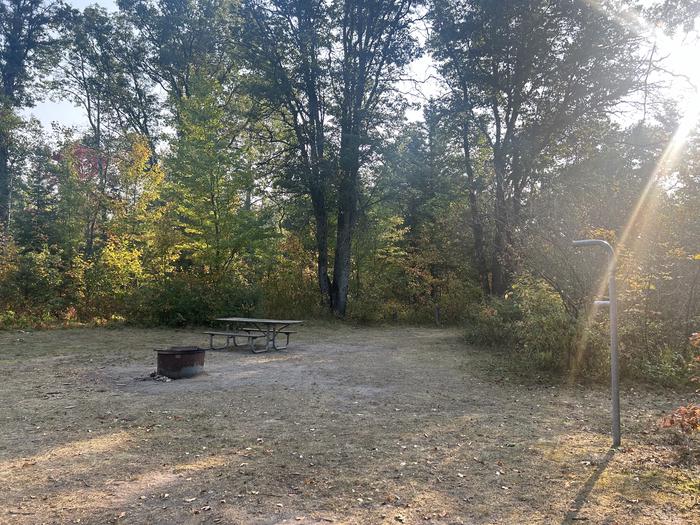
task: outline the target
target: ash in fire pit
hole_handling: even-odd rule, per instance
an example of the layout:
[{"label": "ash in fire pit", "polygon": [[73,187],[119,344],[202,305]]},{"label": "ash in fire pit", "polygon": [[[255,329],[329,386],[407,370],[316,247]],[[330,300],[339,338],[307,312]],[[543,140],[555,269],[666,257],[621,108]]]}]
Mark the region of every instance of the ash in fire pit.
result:
[{"label": "ash in fire pit", "polygon": [[205,349],[197,347],[190,346],[188,347],[173,347],[163,350],[155,350],[157,353],[157,374],[163,376],[173,379],[187,378],[195,376],[204,371]]}]

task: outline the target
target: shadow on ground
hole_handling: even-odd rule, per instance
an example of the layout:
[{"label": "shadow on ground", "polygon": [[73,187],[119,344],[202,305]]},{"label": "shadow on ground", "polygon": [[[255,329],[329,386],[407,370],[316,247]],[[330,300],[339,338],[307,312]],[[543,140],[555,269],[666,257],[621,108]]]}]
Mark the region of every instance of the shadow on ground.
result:
[{"label": "shadow on ground", "polygon": [[698,468],[673,465],[673,448],[655,434],[644,434],[664,411],[680,402],[672,396],[638,392],[622,398],[627,446],[614,455],[609,451],[606,391],[580,387],[565,388],[514,384],[504,379],[496,383],[483,373],[490,356],[465,347],[457,330],[307,326],[287,352],[266,354],[208,352],[205,376],[166,383],[143,379],[154,369],[153,347],[204,342],[199,332],[153,330],[76,330],[22,334],[22,342],[12,341],[14,334],[0,334],[0,343],[11,350],[0,357],[12,370],[0,386],[7,408],[0,435],[0,519],[15,523],[300,523],[568,523],[577,522],[690,523],[698,490],[692,482]]}]

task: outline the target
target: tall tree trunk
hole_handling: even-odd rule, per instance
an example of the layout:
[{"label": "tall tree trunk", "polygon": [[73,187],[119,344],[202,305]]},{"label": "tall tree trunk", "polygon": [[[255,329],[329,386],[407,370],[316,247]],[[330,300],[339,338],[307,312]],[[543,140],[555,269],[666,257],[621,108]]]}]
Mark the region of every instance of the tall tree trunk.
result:
[{"label": "tall tree trunk", "polygon": [[479,197],[480,191],[475,176],[471,157],[468,125],[466,122],[463,127],[463,149],[464,153],[468,187],[468,196],[470,212],[470,221],[472,232],[474,247],[474,259],[479,277],[480,285],[483,292],[486,296],[490,295],[492,291],[489,276],[488,266],[485,255],[485,243],[483,231],[483,224],[481,214],[479,207]]},{"label": "tall tree trunk", "polygon": [[334,260],[333,279],[331,290],[331,309],[334,314],[343,318],[346,314],[351,266],[352,235],[354,228],[357,200],[357,172],[351,169],[342,171],[338,199],[339,206],[335,256]]},{"label": "tall tree trunk", "polygon": [[11,176],[9,158],[9,133],[2,128],[2,124],[0,124],[0,233],[3,243],[9,231],[11,186]]},{"label": "tall tree trunk", "polygon": [[316,186],[310,190],[316,226],[315,235],[317,254],[317,277],[323,306],[330,307],[331,303],[331,285],[328,270],[328,213],[326,205],[325,194],[322,187]]},{"label": "tall tree trunk", "polygon": [[504,163],[500,153],[496,153],[494,161],[495,183],[494,220],[495,220],[494,235],[494,251],[492,261],[492,293],[499,296],[504,295],[509,284],[509,274],[507,262],[507,247],[508,227],[504,183]]},{"label": "tall tree trunk", "polygon": [[[331,307],[331,284],[328,272],[328,215],[326,194],[328,167],[325,157],[325,134],[323,117],[324,109],[319,96],[318,36],[314,24],[317,14],[312,3],[302,0],[298,0],[294,7],[298,21],[298,42],[302,64],[303,90],[307,98],[308,111],[304,126],[296,125],[295,130],[308,175],[308,192],[311,199],[316,227],[315,234],[317,262],[317,277],[321,299],[321,304],[325,307]],[[294,103],[288,102],[291,114],[303,114]],[[294,99],[289,92],[289,100]]]},{"label": "tall tree trunk", "polygon": [[85,246],[85,255],[87,259],[92,259],[95,251],[94,245],[95,243],[95,233],[97,218],[98,210],[96,208],[89,218],[89,221],[85,233],[86,237]]},{"label": "tall tree trunk", "polygon": [[12,132],[14,116],[12,109],[9,105],[3,103],[2,99],[2,95],[0,92],[0,235],[2,243],[4,244],[9,234],[9,230],[11,213],[12,181],[12,174],[10,162],[10,148],[12,141]]},{"label": "tall tree trunk", "polygon": [[[331,290],[331,309],[334,314],[340,317],[345,317],[347,306],[347,300],[351,270],[352,238],[354,229],[357,209],[358,194],[359,152],[360,141],[359,136],[359,124],[350,116],[353,112],[347,108],[341,125],[340,163],[340,180],[338,190],[338,220],[332,285]],[[354,108],[354,114],[358,114],[358,109]]]},{"label": "tall tree trunk", "polygon": [[516,269],[517,261],[513,255],[519,252],[520,246],[517,234],[521,228],[523,200],[523,191],[527,180],[526,175],[527,166],[522,163],[519,153],[513,154],[511,173],[512,189],[512,196],[510,204],[509,226],[507,233],[508,252],[510,256],[509,263],[509,270],[512,274]]}]

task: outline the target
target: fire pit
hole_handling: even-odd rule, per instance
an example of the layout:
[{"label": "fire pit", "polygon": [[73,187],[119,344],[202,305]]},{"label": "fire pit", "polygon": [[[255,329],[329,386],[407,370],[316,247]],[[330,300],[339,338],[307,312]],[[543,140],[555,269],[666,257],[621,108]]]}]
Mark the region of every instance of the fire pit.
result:
[{"label": "fire pit", "polygon": [[195,376],[204,371],[205,349],[197,347],[189,346],[187,347],[173,347],[163,350],[155,350],[157,353],[157,374],[174,379],[187,378]]}]

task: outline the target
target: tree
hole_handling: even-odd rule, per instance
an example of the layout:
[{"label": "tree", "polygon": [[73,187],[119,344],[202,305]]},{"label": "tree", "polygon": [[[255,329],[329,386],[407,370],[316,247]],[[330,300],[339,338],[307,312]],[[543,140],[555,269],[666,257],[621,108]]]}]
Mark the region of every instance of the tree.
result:
[{"label": "tree", "polygon": [[8,232],[10,218],[12,185],[13,179],[11,167],[11,143],[17,120],[12,114],[15,109],[32,105],[36,94],[35,88],[51,64],[51,58],[56,49],[56,36],[50,31],[60,14],[59,2],[40,0],[1,0],[0,5],[0,202],[0,228],[5,236]]},{"label": "tree", "polygon": [[206,74],[189,80],[189,96],[178,103],[178,136],[173,139],[166,165],[170,174],[168,199],[176,204],[176,213],[184,239],[185,251],[190,251],[197,266],[216,281],[224,278],[241,260],[249,247],[271,235],[263,214],[257,214],[249,201],[254,181],[246,156],[252,157],[250,146],[246,139],[243,104],[244,99],[227,92],[226,88]]},{"label": "tree", "polygon": [[[401,102],[393,86],[403,68],[414,57],[415,43],[410,33],[415,0],[401,0],[358,2],[348,0],[333,2],[290,0],[250,0],[244,4],[244,13],[249,21],[245,41],[249,67],[264,80],[262,90],[274,111],[293,137],[292,154],[301,170],[303,191],[310,197],[315,220],[319,287],[324,301],[337,316],[345,316],[350,278],[353,233],[357,219],[357,202],[362,189],[361,169],[382,127],[390,124]],[[329,279],[328,250],[329,197],[332,189],[337,213],[333,278]]]},{"label": "tree", "polygon": [[410,35],[412,19],[410,15],[415,4],[414,0],[374,1],[362,3],[346,0],[342,7],[342,21],[340,25],[342,54],[335,73],[342,79],[339,89],[340,95],[337,101],[336,116],[339,122],[340,136],[338,167],[338,210],[336,244],[331,292],[331,303],[333,311],[341,316],[345,315],[351,266],[351,247],[357,212],[357,205],[360,192],[360,171],[364,154],[362,149],[370,146],[371,134],[378,126],[390,120],[387,110],[396,111],[396,94],[392,84],[398,80],[398,75],[414,56],[414,42]]},{"label": "tree", "polygon": [[147,74],[145,58],[146,52],[144,44],[136,38],[126,18],[121,13],[110,14],[105,9],[95,6],[86,8],[81,12],[73,10],[64,19],[62,30],[66,33],[63,59],[51,85],[55,93],[66,97],[84,110],[93,135],[93,141],[98,148],[101,141],[100,135],[110,126],[123,133],[135,132],[146,138],[153,156],[159,136],[160,107],[154,83]]},{"label": "tree", "polygon": [[672,28],[681,27],[687,32],[691,32],[694,28],[695,21],[700,15],[700,1],[696,0],[665,0],[659,4],[652,6],[650,10],[653,17],[662,23]]},{"label": "tree", "polygon": [[[517,239],[524,225],[523,212],[532,189],[546,184],[552,167],[567,162],[556,151],[585,121],[603,116],[639,87],[644,69],[639,51],[640,39],[632,30],[617,23],[602,10],[574,0],[544,1],[513,0],[506,2],[436,0],[433,4],[432,17],[435,30],[431,46],[450,91],[453,116],[461,120],[465,171],[472,193],[478,193],[482,181],[487,181],[492,201],[493,247],[489,272],[492,294],[503,295],[516,265]],[[489,151],[491,172],[478,175],[473,156],[482,143]],[[476,243],[484,218],[472,204],[472,227]],[[485,246],[476,246],[477,264],[485,283],[483,255]]]},{"label": "tree", "polygon": [[110,17],[104,9],[89,6],[82,13],[74,11],[66,21],[67,42],[64,59],[59,72],[52,83],[56,91],[66,96],[83,110],[89,126],[89,132],[82,142],[73,149],[75,165],[81,167],[84,180],[93,180],[94,184],[91,193],[93,204],[86,233],[86,255],[91,258],[95,252],[96,237],[100,234],[102,244],[106,244],[109,198],[111,164],[114,144],[118,137],[113,100],[113,80],[117,74],[114,58],[115,31]]},{"label": "tree", "polygon": [[14,142],[21,150],[14,154],[15,158],[21,159],[24,175],[15,186],[15,215],[13,219],[13,237],[18,246],[21,246],[23,251],[33,251],[38,252],[47,247],[53,247],[60,244],[61,238],[60,226],[58,222],[58,189],[60,181],[60,166],[52,157],[52,151],[41,132],[41,124],[36,121],[29,121]]},{"label": "tree", "polygon": [[137,52],[131,59],[138,57],[140,63],[136,70],[140,69],[167,94],[171,102],[172,117],[177,118],[177,102],[192,95],[192,81],[206,73],[220,84],[226,85],[231,74],[236,72],[235,53],[233,49],[237,43],[233,36],[235,26],[235,3],[231,0],[118,0],[122,23],[132,36],[131,44],[120,55],[129,54],[136,48]]},{"label": "tree", "polygon": [[[329,217],[329,194],[333,168],[332,147],[328,137],[327,120],[329,106],[329,72],[332,41],[330,14],[320,1],[287,1],[261,2],[256,0],[244,3],[243,16],[252,23],[243,25],[244,56],[254,73],[251,83],[253,95],[260,94],[268,104],[267,112],[277,114],[284,128],[291,136],[286,143],[289,162],[294,168],[289,171],[286,183],[294,185],[295,179],[300,178],[302,189],[310,198],[315,222],[315,234],[317,257],[317,276],[323,304],[331,306],[331,281],[329,275],[328,239]],[[285,139],[280,134],[274,133],[275,140]]]}]

